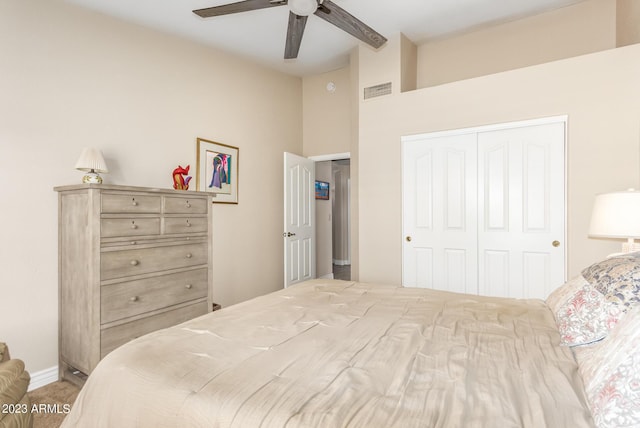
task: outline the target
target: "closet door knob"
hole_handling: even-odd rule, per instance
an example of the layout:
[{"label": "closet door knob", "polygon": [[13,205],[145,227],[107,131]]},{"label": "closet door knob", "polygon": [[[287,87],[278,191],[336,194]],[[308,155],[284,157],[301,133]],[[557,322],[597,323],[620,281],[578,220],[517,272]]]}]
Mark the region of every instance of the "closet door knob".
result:
[{"label": "closet door knob", "polygon": [[560,246],[560,242],[558,240],[554,240],[552,243],[553,248],[554,247],[558,247]]},{"label": "closet door knob", "polygon": [[411,242],[412,238],[411,236],[406,236],[405,240],[408,242]]}]

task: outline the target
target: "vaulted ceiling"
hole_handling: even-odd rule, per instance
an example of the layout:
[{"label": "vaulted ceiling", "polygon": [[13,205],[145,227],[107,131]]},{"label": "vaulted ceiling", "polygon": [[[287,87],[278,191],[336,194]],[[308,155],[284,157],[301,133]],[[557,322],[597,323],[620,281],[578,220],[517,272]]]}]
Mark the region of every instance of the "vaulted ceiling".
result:
[{"label": "vaulted ceiling", "polygon": [[[349,53],[360,41],[353,36],[315,15],[308,16],[297,59],[284,59],[285,43],[289,18],[289,8],[284,0],[272,0],[281,6],[205,18],[196,15],[191,11],[226,4],[234,1],[219,0],[65,0],[71,3],[145,26],[172,33],[227,51],[289,74],[301,76],[329,71],[346,65]],[[348,12],[387,38],[401,32],[415,43],[448,36],[533,15],[577,3],[583,0],[343,0],[331,0],[334,4]]]}]

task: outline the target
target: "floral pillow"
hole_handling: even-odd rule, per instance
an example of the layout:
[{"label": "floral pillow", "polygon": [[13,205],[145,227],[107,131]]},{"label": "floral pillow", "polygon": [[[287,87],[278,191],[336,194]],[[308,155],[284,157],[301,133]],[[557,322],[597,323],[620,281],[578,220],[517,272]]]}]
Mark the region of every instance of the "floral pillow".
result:
[{"label": "floral pillow", "polygon": [[588,284],[586,280],[582,275],[578,275],[565,283],[553,291],[547,298],[545,302],[554,314],[556,314],[562,305],[563,305],[572,297],[584,286]]},{"label": "floral pillow", "polygon": [[582,276],[609,300],[617,304],[625,307],[625,310],[635,304],[640,304],[640,252],[635,252],[609,258],[590,266],[582,271]]},{"label": "floral pillow", "polygon": [[559,306],[558,310],[554,314],[563,345],[571,346],[586,345],[601,340],[607,336],[610,330],[614,328],[620,318],[624,314],[624,310],[614,303],[607,300],[604,295],[589,284],[584,285],[565,302]]},{"label": "floral pillow", "polygon": [[640,427],[640,307],[635,307],[624,316],[608,337],[593,346],[580,348],[574,350],[581,374],[585,385],[585,389],[594,420],[599,428],[628,427]]}]

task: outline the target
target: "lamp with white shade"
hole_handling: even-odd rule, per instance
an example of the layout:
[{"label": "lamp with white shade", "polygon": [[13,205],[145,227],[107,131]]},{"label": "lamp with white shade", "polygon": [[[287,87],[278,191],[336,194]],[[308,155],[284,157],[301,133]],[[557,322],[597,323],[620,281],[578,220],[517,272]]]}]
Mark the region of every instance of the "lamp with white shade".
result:
[{"label": "lamp with white shade", "polygon": [[82,179],[82,183],[90,183],[99,184],[103,181],[99,174],[100,173],[108,173],[108,169],[103,156],[100,150],[93,148],[84,148],[74,168],[88,173]]},{"label": "lamp with white shade", "polygon": [[622,252],[626,253],[640,250],[640,244],[635,244],[633,239],[640,238],[640,192],[633,189],[625,191],[606,193],[597,195],[594,203],[589,230],[589,237],[600,238],[625,239],[628,241],[622,244]]}]

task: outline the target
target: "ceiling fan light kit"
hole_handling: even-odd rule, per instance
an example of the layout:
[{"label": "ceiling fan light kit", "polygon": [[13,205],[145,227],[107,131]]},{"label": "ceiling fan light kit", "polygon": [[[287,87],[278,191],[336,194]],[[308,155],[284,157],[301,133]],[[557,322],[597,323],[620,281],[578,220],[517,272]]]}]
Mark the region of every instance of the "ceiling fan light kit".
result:
[{"label": "ceiling fan light kit", "polygon": [[284,59],[290,59],[297,58],[308,15],[314,15],[328,22],[364,42],[377,49],[387,42],[386,38],[330,0],[246,0],[192,11],[198,16],[205,18],[280,6],[287,5],[289,9],[289,18],[287,32]]},{"label": "ceiling fan light kit", "polygon": [[288,4],[290,11],[297,15],[302,16],[308,16],[316,12],[317,8],[318,8],[318,4],[316,0],[289,0]]}]

